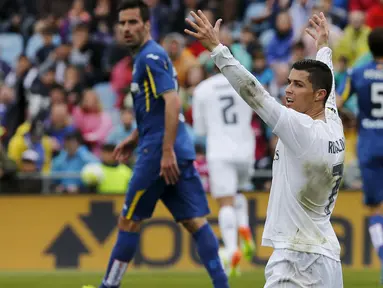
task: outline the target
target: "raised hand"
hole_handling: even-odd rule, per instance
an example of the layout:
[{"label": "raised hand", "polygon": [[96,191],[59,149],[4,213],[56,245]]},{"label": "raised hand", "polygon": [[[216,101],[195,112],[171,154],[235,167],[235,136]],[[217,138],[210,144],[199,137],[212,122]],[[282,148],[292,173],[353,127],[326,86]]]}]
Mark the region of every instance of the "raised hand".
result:
[{"label": "raised hand", "polygon": [[217,20],[214,26],[214,28],[202,11],[198,9],[198,15],[193,11],[189,14],[195,19],[195,23],[189,19],[185,19],[186,21],[196,32],[186,29],[184,30],[186,34],[190,35],[194,37],[200,41],[203,46],[211,52],[212,50],[220,44],[219,37],[219,31],[222,19]]},{"label": "raised hand", "polygon": [[309,21],[312,27],[308,28],[305,29],[306,33],[310,35],[315,41],[316,46],[318,51],[319,50],[324,47],[328,47],[329,45],[329,30],[327,21],[323,13],[321,12],[318,17],[315,13]]}]

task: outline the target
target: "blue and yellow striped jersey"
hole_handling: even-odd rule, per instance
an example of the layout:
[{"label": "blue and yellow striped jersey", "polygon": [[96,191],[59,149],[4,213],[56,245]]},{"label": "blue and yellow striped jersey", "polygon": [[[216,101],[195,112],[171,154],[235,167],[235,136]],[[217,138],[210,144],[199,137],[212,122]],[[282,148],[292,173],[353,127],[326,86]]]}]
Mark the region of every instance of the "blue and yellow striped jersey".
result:
[{"label": "blue and yellow striped jersey", "polygon": [[[177,75],[170,59],[165,50],[153,40],[150,40],[143,45],[135,57],[133,71],[133,79],[130,90],[132,95],[140,141],[140,145],[145,142],[153,142],[162,143],[165,127],[165,102],[161,95],[172,90],[178,90]],[[185,159],[194,159],[195,155],[194,146],[186,129],[183,115],[180,113],[175,149],[178,158]]]}]

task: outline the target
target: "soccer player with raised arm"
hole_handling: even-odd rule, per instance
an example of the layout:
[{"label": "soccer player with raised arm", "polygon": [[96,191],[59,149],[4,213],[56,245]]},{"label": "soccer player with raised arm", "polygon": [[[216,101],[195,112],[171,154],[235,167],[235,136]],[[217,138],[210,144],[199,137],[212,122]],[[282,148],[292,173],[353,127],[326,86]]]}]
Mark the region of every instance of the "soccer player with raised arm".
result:
[{"label": "soccer player with raised arm", "polygon": [[[251,262],[255,250],[255,246],[249,226],[248,205],[246,197],[242,194],[236,193],[249,182],[254,164],[255,138],[251,125],[253,111],[232,87],[227,79],[221,73],[217,74],[201,82],[195,89],[193,95],[193,128],[197,135],[207,135],[207,159],[211,192],[212,196],[216,199],[220,207],[218,215],[218,222],[224,245],[220,252],[227,274],[231,277],[238,275],[239,264],[243,254]],[[241,241],[241,250],[238,246],[238,234]]]},{"label": "soccer player with raised arm", "polygon": [[[368,43],[373,59],[362,65],[349,71],[348,76],[338,89],[343,101],[347,101],[350,95],[357,94],[358,108],[358,139],[357,150],[363,185],[364,197],[365,204],[370,208],[369,229],[370,234],[373,245],[376,250],[382,264],[383,264],[383,28],[376,28],[368,35]],[[383,271],[382,269],[381,281],[383,285]]]},{"label": "soccer player with raised arm", "polygon": [[[206,196],[198,174],[194,167],[193,162],[195,155],[194,146],[187,132],[181,112],[181,105],[177,90],[176,74],[171,61],[163,48],[150,38],[150,15],[148,6],[141,0],[123,0],[119,7],[119,25],[126,44],[130,47],[134,58],[133,77],[131,88],[137,124],[137,129],[116,148],[115,154],[117,159],[124,161],[138,144],[138,157],[127,193],[124,207],[118,223],[119,231],[117,241],[112,252],[106,274],[100,288],[113,288],[120,287],[120,283],[128,264],[132,259],[139,241],[141,222],[151,217],[157,202],[161,200],[172,214],[175,220],[179,222],[193,235],[201,261],[209,273],[215,288],[228,288],[228,280],[218,254],[218,242],[205,217],[209,212]],[[153,245],[159,244],[153,238]]]},{"label": "soccer player with raised arm", "polygon": [[329,28],[323,13],[314,16],[310,21],[312,28],[306,30],[314,39],[318,50],[316,60],[302,60],[293,64],[288,80],[286,91],[287,107],[280,104],[272,98],[255,77],[249,72],[233,57],[228,48],[220,44],[218,36],[221,20],[216,21],[214,28],[202,12],[198,10],[198,14],[190,12],[195,21],[186,20],[195,31],[186,29],[186,33],[196,38],[209,50],[215,63],[237,92],[270,127],[279,138],[273,164],[273,176],[265,226],[262,239],[262,245],[275,248],[265,268],[266,283],[264,287],[303,287],[338,288],[343,287],[342,272],[340,257],[340,245],[330,221],[331,214],[334,208],[343,171],[344,151],[344,136],[342,123],[338,115],[335,99],[332,58],[332,51],[328,46]]}]

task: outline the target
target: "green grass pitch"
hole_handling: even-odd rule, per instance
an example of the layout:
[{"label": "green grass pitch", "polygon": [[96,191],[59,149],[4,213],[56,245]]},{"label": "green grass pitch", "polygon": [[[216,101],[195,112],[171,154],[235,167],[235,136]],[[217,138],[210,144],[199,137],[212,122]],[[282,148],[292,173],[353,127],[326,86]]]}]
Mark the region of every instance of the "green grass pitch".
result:
[{"label": "green grass pitch", "polygon": [[[56,272],[49,272],[45,273],[39,272],[0,272],[0,288],[80,288],[84,285],[93,285],[97,288],[102,277],[102,273],[67,271],[60,271]],[[181,272],[151,271],[146,272],[138,272],[126,273],[121,288],[135,287],[144,288],[208,288],[212,287],[208,278],[204,271],[187,273]],[[379,271],[369,270],[352,270],[344,269],[344,288],[368,288],[383,287],[379,285]],[[246,287],[262,288],[264,284],[264,277],[262,269],[258,269],[251,272],[244,273],[239,277],[231,281],[230,288],[248,288]]]}]

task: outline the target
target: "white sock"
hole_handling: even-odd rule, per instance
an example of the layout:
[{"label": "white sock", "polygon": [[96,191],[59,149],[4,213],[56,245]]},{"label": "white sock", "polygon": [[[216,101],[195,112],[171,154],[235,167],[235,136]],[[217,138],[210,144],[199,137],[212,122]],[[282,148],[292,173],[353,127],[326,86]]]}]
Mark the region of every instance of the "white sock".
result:
[{"label": "white sock", "polygon": [[248,205],[248,203],[246,197],[242,194],[237,194],[234,199],[234,204],[237,222],[237,225],[239,228],[244,227],[249,227]]},{"label": "white sock", "polygon": [[238,243],[237,245],[238,238],[238,234],[236,220],[236,216],[234,207],[230,206],[223,206],[219,211],[218,220],[222,238],[226,249],[230,258],[238,248]]}]

